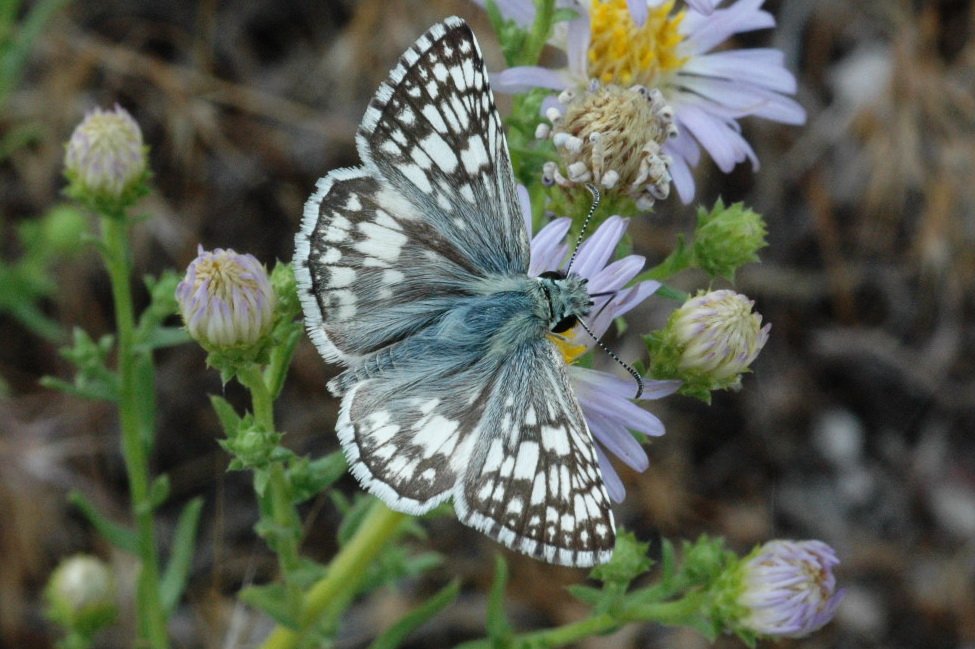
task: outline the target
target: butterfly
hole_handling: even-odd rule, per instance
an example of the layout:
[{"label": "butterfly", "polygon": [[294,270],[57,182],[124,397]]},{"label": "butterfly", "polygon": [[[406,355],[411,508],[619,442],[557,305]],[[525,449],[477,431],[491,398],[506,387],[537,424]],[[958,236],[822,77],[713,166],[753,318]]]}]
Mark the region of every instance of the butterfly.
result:
[{"label": "butterfly", "polygon": [[395,510],[419,515],[451,499],[459,520],[518,552],[556,564],[585,567],[609,561],[615,542],[614,519],[589,428],[570,385],[565,361],[550,336],[570,329],[593,306],[584,278],[556,270],[529,277],[529,241],[519,204],[508,147],[475,35],[464,21],[453,16],[431,27],[403,54],[369,104],[355,137],[362,166],[335,170],[323,177],[307,202],[296,241],[294,265],[308,333],[324,359],[347,367],[327,385],[342,401],[336,430],[351,471],[363,487]]}]

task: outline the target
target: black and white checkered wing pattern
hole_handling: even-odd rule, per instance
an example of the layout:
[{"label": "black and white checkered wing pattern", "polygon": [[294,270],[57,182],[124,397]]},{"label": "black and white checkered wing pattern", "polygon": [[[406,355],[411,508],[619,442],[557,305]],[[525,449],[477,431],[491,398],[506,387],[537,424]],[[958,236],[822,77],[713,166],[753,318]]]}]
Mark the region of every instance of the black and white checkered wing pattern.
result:
[{"label": "black and white checkered wing pattern", "polygon": [[500,370],[478,426],[477,445],[473,448],[467,470],[454,492],[455,507],[460,520],[522,553],[565,566],[587,567],[610,560],[616,539],[613,515],[588,426],[571,389],[560,352],[546,340],[519,349],[518,362],[507,363]]},{"label": "black and white checkered wing pattern", "polygon": [[357,145],[367,167],[372,167],[420,211],[431,225],[484,273],[527,273],[530,248],[519,206],[507,145],[476,39],[466,22],[453,16],[429,29],[400,59],[371,102],[357,134]]}]

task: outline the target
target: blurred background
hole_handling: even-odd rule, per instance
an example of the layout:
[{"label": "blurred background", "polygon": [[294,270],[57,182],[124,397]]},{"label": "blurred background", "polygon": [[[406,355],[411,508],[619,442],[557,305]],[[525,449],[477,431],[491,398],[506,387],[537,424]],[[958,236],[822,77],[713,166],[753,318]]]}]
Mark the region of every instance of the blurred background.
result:
[{"label": "blurred background", "polygon": [[[763,163],[757,174],[747,164],[724,176],[706,160],[698,170],[698,200],[745,201],[768,219],[770,248],[738,277],[737,289],[753,297],[773,332],[742,392],[716,394],[710,408],[679,396],[651,405],[668,430],[650,446],[651,468],[641,475],[620,467],[629,494],[616,519],[648,541],[723,534],[739,552],[772,537],[821,538],[836,548],[847,595],[835,622],[809,639],[779,643],[785,647],[973,649],[975,645],[975,45],[975,6],[967,0],[768,0],[779,27],[739,37],[738,45],[782,48],[810,118],[803,128],[744,120],[745,133]],[[352,137],[369,97],[403,50],[433,22],[454,13],[472,22],[493,71],[503,63],[483,12],[463,0],[325,0],[161,2],[122,0],[57,4],[0,98],[0,132],[6,135],[0,166],[0,647],[52,647],[56,635],[41,615],[40,592],[57,559],[82,550],[110,560],[124,588],[137,566],[98,538],[65,497],[78,488],[120,521],[129,517],[114,409],[40,388],[44,374],[70,379],[71,366],[58,354],[60,333],[79,326],[96,338],[112,331],[111,291],[96,254],[73,235],[33,273],[13,272],[61,198],[63,143],[88,109],[120,103],[139,121],[151,150],[154,192],[142,202],[134,242],[137,276],[186,267],[200,244],[252,253],[267,265],[289,258],[303,203],[318,177],[334,167],[357,164]],[[275,560],[251,530],[256,518],[248,475],[225,472],[228,457],[218,446],[219,426],[205,395],[222,393],[242,408],[244,394],[205,368],[203,350],[189,344],[158,355],[159,435],[153,467],[172,476],[172,498],[160,514],[160,536],[167,539],[181,504],[197,494],[205,498],[204,521],[187,597],[172,626],[176,647],[231,647],[262,638],[269,624],[235,603],[240,586],[274,578]],[[350,608],[341,646],[362,647],[417,599],[459,574],[465,586],[460,600],[406,646],[439,647],[482,635],[486,592],[498,546],[447,517],[431,521],[429,546],[446,557],[442,568]],[[318,456],[335,450],[336,403],[323,389],[332,372],[306,340],[300,347],[276,415],[290,448]],[[520,630],[566,623],[583,611],[564,589],[581,574],[505,553],[512,567],[507,610]],[[654,262],[670,251],[678,233],[692,230],[694,210],[673,198],[631,229],[636,250]],[[695,649],[709,644],[691,631],[633,626],[579,646]],[[324,561],[335,551],[336,508],[324,497],[308,506],[306,552]],[[628,321],[640,333],[661,325],[672,305],[652,299]],[[124,613],[121,627],[100,637],[105,647],[128,646],[132,615]],[[634,360],[641,344],[633,337],[608,343]],[[687,274],[681,288],[698,287],[705,278]],[[32,312],[13,297],[34,295]],[[719,647],[743,646],[729,637]]]}]

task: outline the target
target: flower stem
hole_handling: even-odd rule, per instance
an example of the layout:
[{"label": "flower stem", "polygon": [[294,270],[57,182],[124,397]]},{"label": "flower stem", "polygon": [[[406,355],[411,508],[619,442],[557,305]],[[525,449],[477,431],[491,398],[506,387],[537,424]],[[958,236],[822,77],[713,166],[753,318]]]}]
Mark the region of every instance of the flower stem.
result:
[{"label": "flower stem", "polygon": [[294,649],[304,636],[325,613],[335,614],[334,607],[348,604],[347,594],[356,592],[368,566],[385,546],[397,533],[407,515],[389,509],[380,500],[375,500],[357,531],[334,558],[328,567],[326,576],[313,585],[305,595],[300,622],[302,628],[298,631],[278,626],[262,644],[260,649]]},{"label": "flower stem", "polygon": [[166,613],[160,599],[159,569],[153,517],[154,504],[151,500],[148,458],[148,447],[152,439],[146,439],[141,428],[139,400],[145,398],[137,389],[134,310],[132,300],[128,243],[128,222],[124,214],[103,216],[101,220],[104,246],[103,253],[112,287],[118,342],[119,410],[122,439],[122,451],[128,477],[132,509],[136,524],[139,556],[141,564],[137,587],[137,611],[140,633],[151,649],[163,649],[169,646],[166,630]]}]

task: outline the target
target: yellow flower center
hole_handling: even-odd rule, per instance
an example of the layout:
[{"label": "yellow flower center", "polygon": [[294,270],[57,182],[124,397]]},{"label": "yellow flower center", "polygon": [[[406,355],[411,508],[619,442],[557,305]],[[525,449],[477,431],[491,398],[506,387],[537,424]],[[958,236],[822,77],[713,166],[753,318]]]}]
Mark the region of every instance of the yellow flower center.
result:
[{"label": "yellow flower center", "polygon": [[571,342],[570,338],[559,334],[549,333],[548,337],[555,345],[561,353],[567,365],[570,365],[587,352],[588,347],[584,344],[575,344]]},{"label": "yellow flower center", "polygon": [[206,289],[209,295],[221,298],[228,302],[233,301],[234,293],[242,290],[252,293],[259,290],[259,286],[252,273],[248,273],[231,254],[224,252],[210,255],[200,261],[196,268],[196,276],[193,289],[198,289],[201,285],[206,284]]},{"label": "yellow flower center", "polygon": [[589,76],[607,84],[613,83],[624,86],[640,84],[650,88],[659,86],[666,75],[682,67],[687,59],[678,55],[677,50],[684,37],[678,30],[685,14],[684,10],[673,13],[674,0],[669,0],[656,7],[650,9],[648,19],[642,27],[637,26],[632,20],[626,0],[593,0],[590,12],[591,28],[591,39],[588,54],[588,66]]}]

